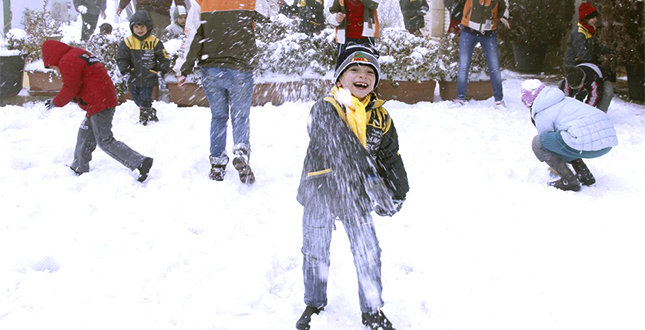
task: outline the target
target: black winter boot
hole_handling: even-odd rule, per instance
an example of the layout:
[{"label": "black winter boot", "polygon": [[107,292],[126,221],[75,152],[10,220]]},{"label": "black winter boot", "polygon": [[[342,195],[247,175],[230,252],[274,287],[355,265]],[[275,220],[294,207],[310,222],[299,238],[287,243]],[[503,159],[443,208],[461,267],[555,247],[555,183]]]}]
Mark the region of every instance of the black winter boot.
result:
[{"label": "black winter boot", "polygon": [[226,171],[226,167],[229,161],[228,157],[225,153],[217,157],[211,157],[209,158],[211,165],[211,169],[209,175],[210,179],[216,181],[223,181]]},{"label": "black winter boot", "polygon": [[368,313],[362,313],[362,324],[368,326],[372,330],[395,330],[391,322],[389,321],[381,310],[376,311],[378,312]]},{"label": "black winter boot", "polygon": [[157,110],[155,108],[151,108],[150,112],[149,121],[155,122],[159,122],[159,120],[157,116]]},{"label": "black winter boot", "polygon": [[234,146],[233,151],[234,157],[232,163],[235,168],[239,173],[240,181],[246,184],[253,184],[255,181],[255,177],[253,172],[249,164],[250,154],[250,146],[247,144],[238,144]]},{"label": "black winter boot", "polygon": [[306,307],[306,308],[299,319],[296,324],[296,329],[303,330],[309,330],[310,328],[310,323],[312,315],[314,314],[318,315],[322,310],[323,312],[323,308],[317,308],[309,306]]},{"label": "black winter boot", "polygon": [[549,182],[548,185],[565,191],[579,191],[581,188],[580,184],[576,178],[574,176],[574,181],[572,181],[562,178],[561,179]]},{"label": "black winter boot", "polygon": [[145,127],[150,119],[151,109],[147,108],[142,108],[141,106],[140,110],[140,114],[139,123],[141,123]]},{"label": "black winter boot", "polygon": [[593,185],[596,181],[592,174],[582,159],[577,159],[570,162],[576,173],[576,176],[582,185],[589,186]]},{"label": "black winter boot", "polygon": [[562,190],[569,191],[578,191],[581,189],[580,184],[577,178],[574,174],[569,168],[565,162],[559,159],[555,158],[550,160],[549,165],[556,171],[557,171],[561,178],[555,181],[549,182],[548,185]]},{"label": "black winter boot", "polygon": [[153,163],[153,158],[147,157],[146,156],[143,160],[141,165],[137,168],[139,171],[139,176],[137,180],[137,181],[142,182],[143,182],[147,179],[148,175],[148,174]]}]

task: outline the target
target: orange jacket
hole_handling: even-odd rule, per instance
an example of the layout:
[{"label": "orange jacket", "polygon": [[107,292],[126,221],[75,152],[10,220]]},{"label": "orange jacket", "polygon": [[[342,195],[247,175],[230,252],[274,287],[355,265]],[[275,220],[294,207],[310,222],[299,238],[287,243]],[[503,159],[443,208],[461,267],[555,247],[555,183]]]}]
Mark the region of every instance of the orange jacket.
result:
[{"label": "orange jacket", "polygon": [[503,15],[506,10],[506,4],[504,0],[466,0],[464,7],[463,16],[461,24],[474,30],[481,32],[497,30],[499,20]]}]

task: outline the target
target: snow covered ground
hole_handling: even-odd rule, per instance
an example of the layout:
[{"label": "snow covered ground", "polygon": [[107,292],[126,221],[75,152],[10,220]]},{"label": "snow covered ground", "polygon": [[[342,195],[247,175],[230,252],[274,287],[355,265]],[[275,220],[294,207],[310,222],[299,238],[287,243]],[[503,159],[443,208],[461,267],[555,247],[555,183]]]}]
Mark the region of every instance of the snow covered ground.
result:
[{"label": "snow covered ground", "polygon": [[[251,113],[252,165],[258,180],[252,187],[243,186],[231,166],[223,183],[208,180],[209,108],[178,108],[173,104],[155,103],[161,121],[145,127],[137,124],[138,108],[130,101],[117,108],[113,130],[117,139],[155,160],[150,177],[143,185],[135,181],[136,175],[97,149],[89,173],[76,178],[67,166],[72,160],[77,130],[85,113],[73,104],[47,112],[42,103],[0,107],[0,319],[0,329],[184,329],[197,330],[292,329],[304,307],[300,249],[302,207],[294,200],[307,143],[306,121],[312,101],[253,107]],[[619,134],[619,145],[604,157],[586,161],[598,182],[577,192],[563,192],[544,185],[551,179],[546,166],[533,156],[530,146],[535,130],[519,98],[520,74],[504,71],[507,109],[495,109],[492,100],[468,102],[464,108],[452,109],[446,101],[410,105],[393,100],[387,103],[400,135],[401,151],[408,172],[411,190],[401,212],[392,218],[374,217],[383,253],[384,311],[398,329],[503,330],[644,329],[645,288],[643,203],[645,199],[645,107],[615,99],[608,112]],[[356,277],[347,238],[340,223],[332,241],[329,303],[324,313],[312,320],[312,329],[361,329]]]}]

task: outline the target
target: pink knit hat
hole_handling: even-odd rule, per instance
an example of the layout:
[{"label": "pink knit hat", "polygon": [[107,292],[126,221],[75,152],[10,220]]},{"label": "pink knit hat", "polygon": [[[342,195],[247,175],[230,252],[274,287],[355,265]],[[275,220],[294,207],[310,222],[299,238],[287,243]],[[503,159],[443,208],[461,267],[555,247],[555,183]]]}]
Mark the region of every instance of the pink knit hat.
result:
[{"label": "pink knit hat", "polygon": [[527,80],[522,83],[521,88],[521,99],[524,105],[528,107],[532,106],[539,93],[545,88],[545,85],[537,79],[530,79],[532,80]]}]

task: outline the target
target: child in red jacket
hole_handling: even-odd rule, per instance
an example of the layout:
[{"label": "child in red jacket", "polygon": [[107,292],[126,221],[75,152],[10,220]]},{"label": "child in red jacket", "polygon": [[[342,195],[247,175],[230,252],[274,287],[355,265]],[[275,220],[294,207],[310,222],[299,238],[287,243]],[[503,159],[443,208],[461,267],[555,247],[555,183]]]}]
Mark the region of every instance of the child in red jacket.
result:
[{"label": "child in red jacket", "polygon": [[85,50],[67,45],[59,41],[49,40],[43,43],[42,50],[42,55],[45,67],[56,69],[62,77],[63,87],[53,100],[49,100],[45,103],[49,109],[64,106],[76,97],[78,105],[88,113],[79,129],[73,163],[70,167],[78,175],[88,172],[92,154],[97,145],[109,155],[130,169],[139,171],[138,182],[145,181],[153,162],[152,158],[143,156],[130,148],[125,144],[115,139],[111,130],[117,99],[114,85],[103,64],[95,57]]}]

